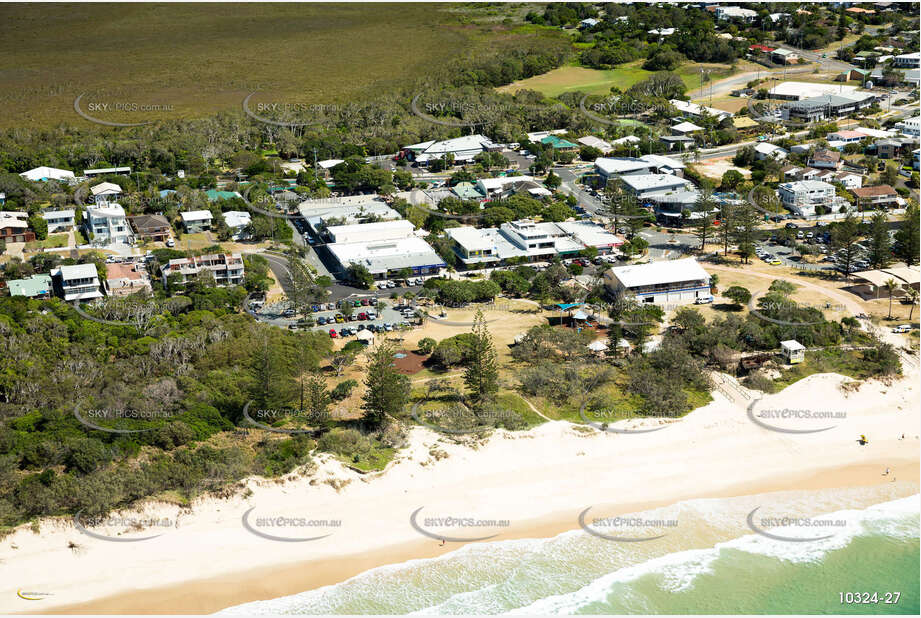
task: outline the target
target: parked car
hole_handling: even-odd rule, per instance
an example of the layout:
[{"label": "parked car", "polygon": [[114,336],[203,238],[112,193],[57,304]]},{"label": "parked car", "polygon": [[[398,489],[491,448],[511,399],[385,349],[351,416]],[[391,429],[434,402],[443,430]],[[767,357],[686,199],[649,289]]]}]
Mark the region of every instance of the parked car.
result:
[{"label": "parked car", "polygon": [[365,298],[364,298],[360,301],[362,306],[368,306],[369,304],[369,299]]},{"label": "parked car", "polygon": [[796,224],[792,222],[789,222],[785,224],[785,228],[790,229],[797,229],[797,225]]},{"label": "parked car", "polygon": [[695,304],[699,305],[704,304],[708,304],[712,303],[714,299],[713,296],[708,296],[704,297],[699,297],[695,299]]},{"label": "parked car", "polygon": [[296,312],[293,308],[289,308],[284,311],[283,314],[284,317],[290,317],[295,316]]},{"label": "parked car", "polygon": [[335,322],[338,323],[342,323],[346,320],[342,314],[336,314],[334,317]]},{"label": "parked car", "polygon": [[376,319],[377,318],[377,314],[375,312],[371,311],[370,310],[367,314],[367,319],[372,321]]},{"label": "parked car", "polygon": [[326,324],[327,322],[327,318],[323,316],[321,316],[317,318],[317,324],[322,326]]},{"label": "parked car", "polygon": [[334,329],[330,329],[329,332],[329,336],[334,339],[338,337],[336,330]]},{"label": "parked car", "polygon": [[893,333],[905,333],[910,331],[911,329],[911,325],[909,324],[904,324],[894,327],[892,330]]}]

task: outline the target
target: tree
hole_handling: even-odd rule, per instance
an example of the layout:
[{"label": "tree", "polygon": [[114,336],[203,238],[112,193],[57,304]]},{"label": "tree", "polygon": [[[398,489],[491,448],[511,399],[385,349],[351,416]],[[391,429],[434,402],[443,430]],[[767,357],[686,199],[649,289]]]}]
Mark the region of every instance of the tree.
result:
[{"label": "tree", "polygon": [[365,384],[367,389],[363,398],[363,420],[375,428],[382,425],[387,416],[391,416],[400,412],[409,400],[410,390],[410,383],[408,378],[395,370],[393,363],[394,355],[396,351],[395,344],[389,341],[384,341],[372,349],[368,354],[369,363],[366,372]]},{"label": "tree", "polygon": [[464,380],[468,390],[468,395],[475,406],[480,405],[487,399],[499,391],[497,354],[490,334],[486,326],[485,319],[482,311],[478,310],[475,316],[468,354],[468,365],[465,371]]},{"label": "tree", "polygon": [[330,363],[337,376],[341,376],[341,375],[345,368],[349,366],[354,362],[357,355],[356,351],[342,349],[334,354],[330,360]]},{"label": "tree", "polygon": [[562,183],[560,177],[554,174],[552,170],[551,170],[544,181],[544,185],[551,190],[559,188]]},{"label": "tree", "polygon": [[350,280],[359,286],[365,289],[370,289],[374,283],[374,279],[368,268],[363,265],[352,262],[347,269],[347,274]]},{"label": "tree", "polygon": [[752,296],[750,291],[746,288],[741,286],[732,286],[723,292],[723,296],[731,299],[738,305],[743,305],[749,302]]},{"label": "tree", "polygon": [[331,395],[327,388],[326,383],[322,376],[312,372],[309,377],[301,383],[301,410],[309,413],[310,425],[316,425],[324,423],[329,419],[329,407],[331,403]]},{"label": "tree", "polygon": [[890,264],[891,260],[891,245],[886,214],[881,211],[877,211],[871,219],[870,229],[871,229],[869,241],[868,260],[873,269],[884,268]]},{"label": "tree", "polygon": [[738,185],[744,181],[744,177],[738,170],[727,170],[722,176],[720,188],[729,191],[734,191]]},{"label": "tree", "polygon": [[699,216],[694,221],[695,234],[700,241],[700,250],[703,251],[713,229],[714,218],[712,212],[717,207],[711,195],[701,192],[695,203],[694,209]]},{"label": "tree", "polygon": [[913,311],[915,306],[918,302],[921,296],[921,292],[917,289],[910,286],[907,290],[907,298],[910,303],[910,311],[909,315],[908,320],[911,321],[913,315]]},{"label": "tree", "polygon": [[34,214],[28,218],[28,222],[35,234],[37,240],[45,240],[48,236],[48,227],[47,222],[40,214]]},{"label": "tree", "polygon": [[859,222],[853,212],[849,212],[845,219],[835,225],[831,233],[831,243],[833,248],[839,251],[842,256],[846,279],[850,278],[851,267],[857,255],[858,251],[857,243],[861,236],[859,229]]},{"label": "tree", "polygon": [[430,355],[435,348],[437,344],[436,340],[430,337],[426,337],[421,339],[418,343],[418,350],[421,354],[426,355]]},{"label": "tree", "polygon": [[906,263],[906,265],[911,266],[918,263],[919,257],[919,253],[921,253],[921,238],[919,238],[919,228],[921,228],[921,223],[919,223],[919,204],[914,200],[909,200],[904,217],[895,236],[895,249],[896,255]]},{"label": "tree", "polygon": [[889,298],[889,309],[888,318],[891,319],[892,317],[892,300],[894,292],[898,289],[898,284],[893,278],[889,278],[884,282],[884,286],[887,291]]},{"label": "tree", "polygon": [[763,223],[763,219],[758,210],[752,205],[746,203],[735,209],[733,214],[730,233],[737,244],[739,253],[744,263],[748,262],[755,253],[755,243],[757,239],[758,227]]}]

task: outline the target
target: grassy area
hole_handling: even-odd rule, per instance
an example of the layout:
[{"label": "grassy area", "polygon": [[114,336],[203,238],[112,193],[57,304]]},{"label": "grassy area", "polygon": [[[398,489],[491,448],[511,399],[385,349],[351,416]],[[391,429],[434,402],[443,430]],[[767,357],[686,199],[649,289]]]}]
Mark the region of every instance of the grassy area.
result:
[{"label": "grassy area", "polygon": [[336,455],[337,458],[345,464],[362,472],[373,472],[383,470],[393,459],[397,451],[393,448],[382,446],[379,442],[375,441],[374,446],[370,451],[352,456]]},{"label": "grassy area", "polygon": [[54,234],[49,236],[45,240],[29,242],[25,244],[25,249],[30,250],[44,249],[66,247],[68,243],[68,234]]},{"label": "grassy area", "polygon": [[106,120],[134,121],[194,117],[225,110],[239,110],[243,96],[260,89],[265,101],[337,104],[384,92],[466,52],[479,28],[461,26],[463,14],[436,4],[228,4],[218,11],[210,4],[149,4],[24,5],[0,5],[0,55],[4,60],[4,87],[0,93],[4,111],[0,125],[15,126],[26,124],[81,121],[74,111],[74,98],[85,92],[84,103],[121,103],[162,106],[158,112],[106,114]]},{"label": "grassy area", "polygon": [[[608,94],[613,87],[623,90],[651,76],[654,72],[641,69],[642,61],[634,61],[609,70],[592,69],[578,66],[565,66],[534,77],[517,81],[497,89],[501,92],[516,92],[523,89],[535,90],[549,97],[557,97],[567,92],[577,91],[589,94]],[[676,72],[681,78],[689,90],[700,87],[700,69],[705,68],[711,70],[710,79],[718,80],[731,75],[733,71],[726,65],[706,65],[690,63],[681,66]]]},{"label": "grassy area", "polygon": [[842,350],[835,348],[816,351],[807,351],[803,362],[783,371],[780,377],[773,381],[774,388],[773,392],[778,392],[804,378],[817,373],[836,373],[860,380],[865,380],[875,376],[874,367],[867,363],[860,351],[854,350]]}]

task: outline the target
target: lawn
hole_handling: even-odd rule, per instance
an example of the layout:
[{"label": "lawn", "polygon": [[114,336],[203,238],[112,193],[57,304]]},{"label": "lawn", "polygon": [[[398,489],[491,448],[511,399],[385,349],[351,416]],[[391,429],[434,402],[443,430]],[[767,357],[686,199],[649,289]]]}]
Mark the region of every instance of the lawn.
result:
[{"label": "lawn", "polygon": [[290,4],[280,3],[215,5],[138,3],[134,4],[5,4],[0,7],[0,55],[3,73],[1,126],[64,122],[86,123],[75,114],[74,99],[84,92],[83,104],[100,103],[161,107],[155,111],[105,113],[105,119],[125,122],[192,117],[240,108],[244,96],[258,89],[264,101],[321,104],[341,104],[408,84],[435,67],[467,53],[480,28],[462,25],[462,11],[449,11],[439,4]]},{"label": "lawn", "polygon": [[27,250],[36,250],[42,248],[46,249],[55,248],[66,247],[68,242],[68,234],[54,234],[49,236],[45,240],[28,242],[24,245]]},{"label": "lawn", "polygon": [[[566,66],[498,88],[499,91],[513,93],[523,89],[535,90],[551,98],[572,91],[577,91],[589,94],[608,94],[613,87],[623,90],[655,74],[641,68],[643,61],[639,60],[608,70],[593,69],[577,66]],[[711,79],[718,80],[730,75],[734,72],[726,65],[701,65],[694,62],[680,66],[676,72],[684,82],[688,90],[700,86],[700,68],[712,69]]]}]

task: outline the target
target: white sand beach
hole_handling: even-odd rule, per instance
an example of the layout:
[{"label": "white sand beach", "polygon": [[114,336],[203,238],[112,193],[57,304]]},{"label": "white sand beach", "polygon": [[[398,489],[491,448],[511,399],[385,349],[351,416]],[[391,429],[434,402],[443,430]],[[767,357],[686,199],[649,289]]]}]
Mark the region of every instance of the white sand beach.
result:
[{"label": "white sand beach", "polygon": [[[411,430],[411,444],[383,474],[362,476],[327,458],[312,475],[280,483],[249,479],[249,493],[229,499],[208,498],[197,501],[191,510],[153,503],[134,516],[166,518],[171,526],[126,532],[120,527],[95,527],[89,531],[121,538],[158,537],[140,542],[113,542],[86,536],[69,521],[43,521],[37,531],[26,525],[0,541],[0,613],[210,613],[231,605],[298,592],[339,581],[375,566],[455,550],[461,542],[441,543],[414,530],[410,514],[424,506],[416,522],[423,526],[427,516],[509,521],[507,528],[456,526],[443,534],[467,538],[497,534],[492,540],[548,536],[578,527],[577,515],[588,506],[606,507],[606,513],[631,512],[692,498],[740,496],[791,489],[822,489],[894,482],[915,494],[919,477],[919,381],[915,372],[889,385],[874,380],[847,394],[839,385],[848,379],[832,374],[814,375],[760,401],[757,409],[806,409],[845,413],[846,417],[799,425],[789,419],[768,420],[779,427],[834,427],[823,432],[798,434],[773,432],[753,422],[746,414],[747,399],[734,387],[715,392],[713,402],[661,430],[639,434],[589,432],[565,422],[550,422],[524,433],[496,432],[475,448],[418,428]],[[267,534],[297,537],[330,536],[309,542],[276,542],[245,530],[241,518],[250,508],[253,527],[260,516],[342,521],[339,527],[259,528]],[[33,592],[42,600],[25,600],[16,593]],[[856,441],[861,433],[869,438],[865,446]]]}]

